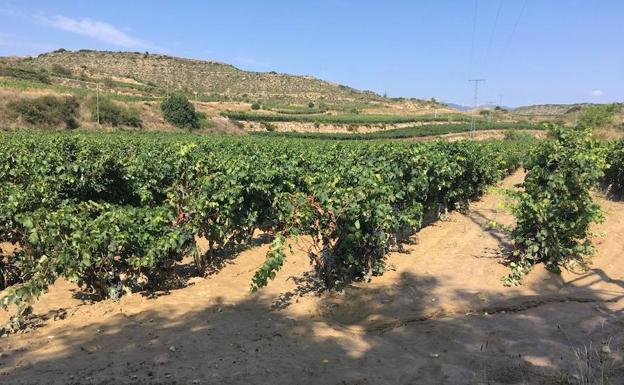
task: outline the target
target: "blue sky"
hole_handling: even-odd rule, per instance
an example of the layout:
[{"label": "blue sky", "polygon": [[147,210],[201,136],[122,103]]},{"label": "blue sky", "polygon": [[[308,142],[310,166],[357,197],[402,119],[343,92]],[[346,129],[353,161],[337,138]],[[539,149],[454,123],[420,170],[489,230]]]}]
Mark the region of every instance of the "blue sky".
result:
[{"label": "blue sky", "polygon": [[443,101],[471,104],[473,91],[468,79],[483,78],[487,80],[480,88],[480,102],[496,101],[501,93],[505,105],[552,103],[624,101],[624,0],[511,0],[347,1],[343,0],[293,1],[185,1],[132,0],[118,1],[0,1],[0,55],[30,55],[59,48],[74,49],[82,48],[160,52],[173,55],[226,62],[243,69],[310,75],[391,96],[435,97]]}]

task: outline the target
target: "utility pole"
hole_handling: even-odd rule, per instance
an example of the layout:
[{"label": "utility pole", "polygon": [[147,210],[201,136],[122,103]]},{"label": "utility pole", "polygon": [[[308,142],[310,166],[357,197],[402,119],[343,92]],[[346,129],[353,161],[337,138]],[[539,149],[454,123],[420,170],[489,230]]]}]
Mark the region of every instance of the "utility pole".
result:
[{"label": "utility pole", "polygon": [[193,91],[193,92],[195,96],[195,104],[199,103],[198,102],[198,91]]},{"label": "utility pole", "polygon": [[504,95],[503,94],[499,94],[498,97],[498,106],[502,108],[502,100]]},{"label": "utility pole", "polygon": [[478,86],[480,82],[484,82],[487,80],[483,79],[470,79],[469,82],[474,82],[474,105],[473,114],[471,120],[471,125],[470,130],[473,134],[476,128],[475,123],[475,118],[476,110],[478,106]]},{"label": "utility pole", "polygon": [[96,109],[97,121],[98,125],[100,125],[100,121],[99,102],[99,83],[97,83],[96,86]]},{"label": "utility pole", "polygon": [[488,104],[490,107],[490,109],[488,111],[488,123],[491,123],[492,119],[492,114],[493,116],[496,101],[489,101]]}]

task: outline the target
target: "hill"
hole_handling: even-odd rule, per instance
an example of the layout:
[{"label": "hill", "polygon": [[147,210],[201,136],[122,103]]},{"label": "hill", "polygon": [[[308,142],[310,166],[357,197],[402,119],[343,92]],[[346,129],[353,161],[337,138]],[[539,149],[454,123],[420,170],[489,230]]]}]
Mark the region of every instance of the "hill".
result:
[{"label": "hill", "polygon": [[[6,107],[13,101],[36,97],[42,94],[55,96],[70,95],[77,97],[81,109],[76,122],[82,128],[100,128],[84,106],[99,93],[99,96],[136,111],[146,129],[168,130],[174,128],[162,119],[158,103],[173,92],[185,94],[207,118],[208,126],[227,132],[250,130],[269,130],[260,122],[243,122],[230,116],[229,112],[250,112],[261,108],[264,114],[284,115],[274,127],[279,130],[343,132],[395,128],[418,121],[453,121],[458,112],[432,99],[428,100],[413,98],[390,98],[312,77],[269,72],[244,71],[228,64],[139,52],[116,52],[88,50],[70,51],[61,49],[31,57],[0,57],[0,125],[4,128],[22,127],[23,121],[10,117],[17,115]],[[312,117],[303,123],[305,113]],[[297,118],[289,120],[288,115]]]},{"label": "hill", "polygon": [[583,106],[592,105],[589,103],[576,103],[574,104],[546,104],[523,106],[515,108],[512,112],[519,115],[523,115],[546,116],[562,116],[567,114],[576,112],[582,110]]},{"label": "hill", "polygon": [[175,90],[217,98],[263,100],[280,99],[299,103],[322,100],[329,103],[344,102],[352,103],[391,102],[390,100],[370,91],[360,91],[350,87],[306,76],[300,76],[271,72],[254,72],[241,70],[231,65],[217,62],[189,59],[156,54],[133,52],[117,52],[86,50],[72,51],[58,50],[33,57],[23,58],[4,58],[3,63],[36,71],[45,70],[55,75],[90,80],[110,80],[138,86],[171,91]]}]

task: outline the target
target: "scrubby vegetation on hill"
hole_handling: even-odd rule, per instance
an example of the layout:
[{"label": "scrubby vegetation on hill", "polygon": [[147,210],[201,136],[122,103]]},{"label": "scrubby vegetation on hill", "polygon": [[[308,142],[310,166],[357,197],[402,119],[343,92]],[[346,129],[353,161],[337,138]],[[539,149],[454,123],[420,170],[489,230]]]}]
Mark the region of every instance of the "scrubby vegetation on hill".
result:
[{"label": "scrubby vegetation on hill", "polygon": [[58,97],[47,95],[32,99],[24,98],[12,101],[7,104],[7,108],[9,112],[16,120],[33,126],[47,128],[61,128],[74,129],[78,127],[77,116],[78,114],[79,104],[75,97]]},{"label": "scrubby vegetation on hill", "polygon": [[305,101],[314,100],[323,96],[328,100],[382,101],[383,97],[370,92],[360,91],[307,76],[298,76],[268,72],[251,72],[238,69],[230,65],[216,62],[178,58],[164,55],[126,52],[110,52],[86,50],[53,52],[22,60],[19,64],[33,68],[42,68],[52,71],[63,67],[66,75],[71,74],[89,73],[101,78],[108,77],[122,77],[146,84],[154,84],[164,89],[168,87],[173,90],[232,96],[240,96],[244,94],[256,98],[267,98],[273,95],[289,95],[291,99]]},{"label": "scrubby vegetation on hill", "polygon": [[92,97],[89,101],[89,106],[91,113],[91,119],[100,124],[110,125],[114,127],[119,127],[123,126],[141,128],[143,123],[141,118],[137,110],[131,108],[127,108],[107,98],[101,98],[98,105],[96,98]]}]

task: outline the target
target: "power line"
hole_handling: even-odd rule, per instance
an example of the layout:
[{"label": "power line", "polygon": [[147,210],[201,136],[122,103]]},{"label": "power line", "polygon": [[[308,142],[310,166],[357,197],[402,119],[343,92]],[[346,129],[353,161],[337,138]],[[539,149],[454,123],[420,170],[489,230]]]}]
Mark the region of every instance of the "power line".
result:
[{"label": "power line", "polygon": [[523,3],[517,18],[513,26],[510,34],[505,45],[502,50],[498,60],[497,67],[499,66],[501,61],[504,56],[506,56],[507,51],[510,46],[517,29],[528,2],[528,0],[525,0]]},{"label": "power line", "polygon": [[474,60],[475,39],[476,31],[477,18],[478,8],[478,0],[475,0],[474,3],[473,23],[472,30],[471,42],[470,55],[470,66],[472,67]]},{"label": "power line", "polygon": [[500,16],[501,10],[502,10],[503,0],[499,0],[499,4],[498,5],[496,14],[492,29],[489,40],[486,53],[486,57],[487,55],[488,57],[492,47],[493,41],[497,27]]},{"label": "power line", "polygon": [[495,105],[496,101],[489,101],[487,102],[488,106],[488,123],[491,123],[492,119],[493,111],[495,107],[492,107]]}]

